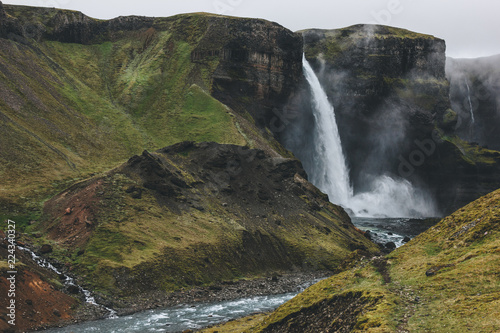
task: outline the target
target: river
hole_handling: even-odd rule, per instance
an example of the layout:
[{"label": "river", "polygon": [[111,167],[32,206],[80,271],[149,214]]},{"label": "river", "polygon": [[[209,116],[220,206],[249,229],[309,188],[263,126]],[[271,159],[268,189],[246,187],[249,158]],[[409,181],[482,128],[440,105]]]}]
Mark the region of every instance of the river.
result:
[{"label": "river", "polygon": [[189,329],[193,330],[205,327],[246,316],[258,312],[266,312],[271,311],[291,299],[306,288],[319,280],[301,286],[299,291],[291,293],[276,295],[250,297],[237,300],[193,305],[183,305],[170,308],[149,310],[131,315],[120,317],[82,323],[62,328],[47,330],[43,332],[56,333],[103,332],[110,333],[155,332],[181,332]]}]

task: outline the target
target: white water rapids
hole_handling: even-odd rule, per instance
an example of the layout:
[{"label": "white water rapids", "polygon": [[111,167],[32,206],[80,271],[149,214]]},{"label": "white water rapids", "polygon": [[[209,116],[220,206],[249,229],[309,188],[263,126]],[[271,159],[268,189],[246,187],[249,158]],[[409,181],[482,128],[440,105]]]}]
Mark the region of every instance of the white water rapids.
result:
[{"label": "white water rapids", "polygon": [[384,175],[378,177],[371,182],[370,191],[355,194],[350,183],[349,174],[336,121],[334,109],[321,85],[319,80],[314,71],[304,56],[303,61],[304,74],[310,86],[313,100],[313,113],[315,121],[315,150],[314,163],[311,163],[310,170],[306,170],[312,183],[324,192],[328,194],[330,199],[333,203],[338,204],[351,211],[353,215],[360,217],[427,217],[436,215],[436,210],[432,201],[425,194],[414,188],[410,182],[404,179],[391,177]]}]

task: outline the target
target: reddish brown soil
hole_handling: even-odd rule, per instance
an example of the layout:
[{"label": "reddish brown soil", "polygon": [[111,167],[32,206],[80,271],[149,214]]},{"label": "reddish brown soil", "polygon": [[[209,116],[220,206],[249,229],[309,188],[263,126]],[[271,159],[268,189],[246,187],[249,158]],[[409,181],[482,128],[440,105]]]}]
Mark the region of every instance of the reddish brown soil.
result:
[{"label": "reddish brown soil", "polygon": [[[20,332],[46,326],[52,326],[72,319],[73,310],[79,302],[74,298],[65,294],[54,287],[49,281],[55,281],[59,278],[54,272],[41,268],[24,252],[17,248],[15,254],[17,261],[16,266],[17,274],[14,274],[15,278],[15,296],[10,297],[11,283],[6,279],[12,276],[6,268],[0,269],[0,332]],[[8,257],[8,244],[5,238],[5,234],[0,230],[0,259],[3,260]],[[11,299],[15,299],[15,327],[7,322],[12,319],[7,316],[9,313],[6,305],[11,303]]]},{"label": "reddish brown soil", "polygon": [[93,180],[77,184],[64,192],[54,197],[46,203],[44,213],[51,217],[51,220],[58,220],[60,221],[48,229],[48,238],[58,241],[59,244],[74,247],[81,247],[85,245],[90,237],[94,228],[98,195],[102,184],[101,180]]},{"label": "reddish brown soil", "polygon": [[[5,306],[0,307],[0,332],[19,332],[47,325],[69,320],[71,319],[72,310],[72,306],[76,305],[77,301],[71,297],[57,290],[50,284],[42,280],[40,276],[25,269],[20,269],[16,275],[16,297],[15,295],[16,315],[15,326],[8,324],[7,310]],[[8,275],[5,271],[1,273],[0,282],[0,305],[9,304],[10,300],[8,293],[10,284],[7,280]]]}]

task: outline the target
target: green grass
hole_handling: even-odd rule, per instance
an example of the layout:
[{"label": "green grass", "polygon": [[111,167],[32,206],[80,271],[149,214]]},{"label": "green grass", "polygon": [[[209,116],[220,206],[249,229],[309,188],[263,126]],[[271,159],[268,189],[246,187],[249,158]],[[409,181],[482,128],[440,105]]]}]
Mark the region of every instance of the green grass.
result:
[{"label": "green grass", "polygon": [[462,158],[471,165],[480,164],[493,165],[498,163],[500,160],[500,155],[497,151],[488,149],[478,145],[467,142],[463,140],[456,136],[442,136],[442,139],[451,143],[456,146],[461,153]]}]

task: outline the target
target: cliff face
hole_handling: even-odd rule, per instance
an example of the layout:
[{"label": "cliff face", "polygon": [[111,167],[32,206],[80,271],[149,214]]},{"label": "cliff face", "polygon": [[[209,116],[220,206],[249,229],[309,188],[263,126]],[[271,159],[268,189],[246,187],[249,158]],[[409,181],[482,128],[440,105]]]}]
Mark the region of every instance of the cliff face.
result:
[{"label": "cliff face", "polygon": [[213,75],[214,85],[213,95],[218,99],[236,110],[247,111],[253,117],[260,128],[266,127],[271,128],[276,117],[283,107],[302,76],[302,39],[300,35],[291,33],[275,23],[268,22],[262,23],[255,20],[248,20],[238,21],[225,19],[224,23],[210,26],[204,38],[193,52],[192,57],[196,62],[209,60],[215,56],[220,59],[220,63]]},{"label": "cliff face", "polygon": [[53,8],[4,5],[6,21],[9,27],[1,36],[12,40],[31,39],[38,41],[50,40],[68,43],[89,44],[99,43],[111,39],[116,39],[126,31],[138,30],[149,27],[154,23],[154,18],[140,17],[135,16],[127,17],[121,17],[110,20],[100,20],[91,18],[77,11],[64,10]]},{"label": "cliff face", "polygon": [[[445,41],[434,37],[385,26],[359,25],[337,30],[303,30],[306,57],[315,70],[335,110],[339,132],[355,192],[369,191],[373,178],[383,175],[406,179],[435,197],[442,212],[449,212],[500,186],[500,166],[493,153],[476,149],[465,142],[458,143],[453,132],[458,120],[449,100],[449,84],[445,76]],[[301,92],[293,95],[288,108],[288,126],[279,138],[306,164],[314,159],[310,155],[315,140],[306,134],[312,132],[315,122],[310,107],[304,102],[310,100],[305,83]],[[470,177],[475,173],[481,180],[481,185],[474,184]],[[304,140],[295,139],[306,136]]]},{"label": "cliff face", "polygon": [[500,99],[497,92],[500,91],[500,56],[492,56],[492,57],[473,59],[459,59],[447,58],[446,71],[447,77],[450,83],[450,98],[453,110],[457,113],[458,121],[455,127],[455,131],[461,139],[497,150],[500,150]]},{"label": "cliff face", "polygon": [[[33,194],[35,189],[43,192],[38,199],[30,195],[23,201],[0,197],[1,205],[11,210],[37,207],[41,197],[55,193],[66,184],[97,171],[105,170],[146,148],[155,149],[186,140],[205,141],[244,145],[263,149],[275,155],[289,155],[267,130],[276,110],[282,108],[301,72],[300,52],[302,43],[301,37],[276,24],[262,20],[233,18],[201,13],[181,15],[167,18],[122,17],[107,21],[92,19],[78,12],[55,9],[5,5],[2,11],[0,47],[0,115],[2,122],[0,159],[3,165],[11,166],[1,170],[2,177],[16,197],[24,196],[23,191]],[[53,189],[48,184],[54,184],[59,188]]]}]

